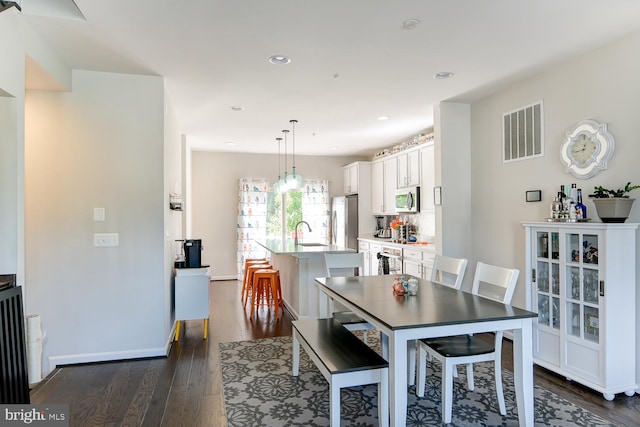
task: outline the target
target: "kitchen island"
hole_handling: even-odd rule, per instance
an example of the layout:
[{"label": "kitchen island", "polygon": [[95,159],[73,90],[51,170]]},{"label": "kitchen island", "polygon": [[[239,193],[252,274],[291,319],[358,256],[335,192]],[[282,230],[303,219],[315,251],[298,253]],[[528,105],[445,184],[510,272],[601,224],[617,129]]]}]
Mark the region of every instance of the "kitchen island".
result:
[{"label": "kitchen island", "polygon": [[320,298],[318,286],[315,280],[316,277],[326,277],[324,258],[324,253],[353,253],[355,250],[334,245],[329,245],[318,243],[300,242],[297,246],[293,239],[269,239],[256,242],[270,252],[271,263],[280,273],[283,303],[296,319],[317,318],[320,313],[326,313],[326,299]]}]

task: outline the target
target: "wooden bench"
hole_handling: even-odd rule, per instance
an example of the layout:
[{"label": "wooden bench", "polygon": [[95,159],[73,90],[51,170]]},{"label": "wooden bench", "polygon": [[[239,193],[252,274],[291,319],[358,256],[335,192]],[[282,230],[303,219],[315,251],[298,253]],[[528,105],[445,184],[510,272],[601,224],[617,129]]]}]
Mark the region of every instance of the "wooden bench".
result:
[{"label": "wooden bench", "polygon": [[292,322],[293,350],[292,374],[297,377],[299,373],[299,366],[300,346],[302,346],[330,385],[330,426],[335,427],[340,427],[340,394],[342,388],[370,384],[378,384],[378,412],[379,424],[385,427],[389,425],[388,385],[388,362],[341,325],[338,321],[332,318],[320,319],[298,320]]}]

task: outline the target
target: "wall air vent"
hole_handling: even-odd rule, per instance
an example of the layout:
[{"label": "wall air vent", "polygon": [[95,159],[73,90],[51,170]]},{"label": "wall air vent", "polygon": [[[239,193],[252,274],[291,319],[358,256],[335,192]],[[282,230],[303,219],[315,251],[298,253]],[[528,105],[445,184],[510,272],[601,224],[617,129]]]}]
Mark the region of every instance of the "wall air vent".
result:
[{"label": "wall air vent", "polygon": [[543,102],[540,101],[503,114],[503,162],[508,162],[532,158],[544,156],[543,113]]}]

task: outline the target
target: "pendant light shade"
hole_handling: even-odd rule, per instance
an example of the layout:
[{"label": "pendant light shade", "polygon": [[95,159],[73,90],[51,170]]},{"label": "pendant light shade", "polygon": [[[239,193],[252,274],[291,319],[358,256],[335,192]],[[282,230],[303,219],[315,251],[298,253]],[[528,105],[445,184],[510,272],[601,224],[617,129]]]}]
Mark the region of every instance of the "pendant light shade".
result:
[{"label": "pendant light shade", "polygon": [[289,191],[288,187],[287,166],[287,135],[290,131],[286,129],[282,131],[284,135],[284,139],[285,153],[284,157],[285,161],[285,167],[284,176],[283,178],[279,180],[279,193],[285,193]]},{"label": "pendant light shade", "polygon": [[297,191],[302,190],[303,180],[301,175],[297,174],[296,170],[295,161],[295,125],[298,121],[294,119],[290,120],[290,122],[292,125],[292,138],[293,142],[292,159],[292,173],[286,179],[287,187],[289,191]]}]

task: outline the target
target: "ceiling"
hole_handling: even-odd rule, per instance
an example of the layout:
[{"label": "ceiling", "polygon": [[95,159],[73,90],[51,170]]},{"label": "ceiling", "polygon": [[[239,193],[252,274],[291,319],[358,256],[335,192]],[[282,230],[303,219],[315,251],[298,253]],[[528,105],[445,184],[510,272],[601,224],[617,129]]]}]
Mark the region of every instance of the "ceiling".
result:
[{"label": "ceiling", "polygon": [[[278,153],[277,137],[296,119],[296,155],[367,155],[405,140],[433,125],[433,105],[445,100],[470,102],[570,57],[640,29],[640,2],[636,0],[483,0],[204,0],[109,0],[21,0],[23,14],[72,68],[101,71],[164,76],[182,131],[194,148],[218,151]],[[267,60],[273,55],[286,55],[292,59],[288,65],[272,65]],[[402,29],[402,23],[412,18],[421,22],[412,29]],[[439,72],[454,72],[452,79],[438,80],[433,76]]]}]

